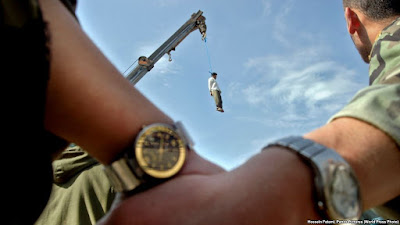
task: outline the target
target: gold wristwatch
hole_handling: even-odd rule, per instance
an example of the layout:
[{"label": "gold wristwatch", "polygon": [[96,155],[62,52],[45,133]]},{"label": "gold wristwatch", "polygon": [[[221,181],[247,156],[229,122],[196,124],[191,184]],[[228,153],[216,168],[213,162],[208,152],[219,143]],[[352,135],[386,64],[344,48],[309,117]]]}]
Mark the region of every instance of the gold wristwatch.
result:
[{"label": "gold wristwatch", "polygon": [[181,122],[177,122],[173,125],[157,123],[144,127],[137,136],[133,145],[124,151],[120,157],[109,165],[105,166],[105,170],[113,187],[119,192],[131,193],[144,190],[149,188],[171,178],[179,172],[184,165],[187,153],[194,145]]}]

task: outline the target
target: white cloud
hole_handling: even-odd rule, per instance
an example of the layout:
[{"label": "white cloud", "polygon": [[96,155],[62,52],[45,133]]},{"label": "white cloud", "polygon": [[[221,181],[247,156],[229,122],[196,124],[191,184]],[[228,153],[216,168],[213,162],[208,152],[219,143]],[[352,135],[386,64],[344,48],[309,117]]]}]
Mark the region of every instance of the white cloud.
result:
[{"label": "white cloud", "polygon": [[[309,35],[303,35],[301,30],[294,29],[289,22],[296,3],[294,0],[284,0],[281,5],[272,7],[270,0],[263,0],[264,16],[271,12],[272,20],[271,33],[283,50],[279,53],[249,58],[244,64],[247,79],[241,83],[233,83],[229,85],[228,92],[232,101],[243,102],[252,110],[256,109],[259,114],[247,120],[275,127],[298,128],[305,128],[314,127],[322,124],[349,101],[356,91],[365,85],[360,83],[356,80],[355,71],[342,65],[330,57],[332,50],[322,39],[318,43],[309,41]],[[245,115],[240,119],[246,119]]]},{"label": "white cloud", "polygon": [[[355,78],[355,71],[345,67],[334,61],[326,59],[324,51],[325,47],[320,48],[314,47],[313,48],[301,50],[290,55],[255,57],[248,59],[245,66],[251,76],[248,80],[248,83],[236,84],[231,85],[231,95],[235,98],[240,98],[251,107],[257,108],[260,112],[264,112],[265,118],[252,118],[263,122],[261,123],[283,127],[310,126],[315,124],[322,119],[325,121],[328,117],[336,112],[348,102],[358,89],[365,85],[359,83]],[[305,53],[310,53],[310,57],[299,57]]]},{"label": "white cloud", "polygon": [[250,85],[243,89],[242,91],[245,97],[247,102],[252,105],[256,105],[266,103],[268,95],[268,93],[263,86],[262,86],[255,84],[250,84]]},{"label": "white cloud", "polygon": [[354,75],[354,71],[342,68],[336,62],[330,61],[319,61],[308,65],[300,66],[295,70],[284,70],[282,71],[285,75],[281,77],[276,85],[271,90],[271,94],[278,96],[285,96],[285,100],[290,103],[300,98],[305,100],[310,105],[319,101],[326,100],[334,96],[340,96],[344,94],[348,94],[350,92],[357,86],[351,79]]},{"label": "white cloud", "polygon": [[262,2],[263,12],[263,16],[269,16],[271,14],[272,10],[272,5],[270,0],[263,0]]},{"label": "white cloud", "polygon": [[288,31],[286,20],[289,16],[290,19],[290,14],[294,6],[295,1],[293,0],[286,0],[282,5],[275,18],[274,25],[272,33],[273,33],[275,39],[285,46],[288,47],[292,45],[292,40],[294,36],[289,36],[287,35]]}]

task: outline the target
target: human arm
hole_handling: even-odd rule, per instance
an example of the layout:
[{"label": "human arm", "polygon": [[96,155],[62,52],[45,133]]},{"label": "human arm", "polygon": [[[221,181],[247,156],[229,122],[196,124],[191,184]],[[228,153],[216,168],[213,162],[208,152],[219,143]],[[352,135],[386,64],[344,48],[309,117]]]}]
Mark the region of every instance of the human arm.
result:
[{"label": "human arm", "polygon": [[347,160],[354,170],[359,180],[363,202],[363,208],[366,209],[383,203],[399,195],[400,195],[400,150],[394,141],[385,133],[373,126],[369,124],[353,118],[339,118],[325,126],[306,135],[306,137],[331,148],[335,149],[341,156]]},{"label": "human arm", "polygon": [[[201,224],[202,220],[210,220],[210,224],[230,224],[247,222],[257,224],[278,222],[282,224],[287,218],[304,225],[305,218],[317,218],[311,198],[311,171],[294,153],[279,148],[275,148],[259,154],[234,171],[205,174],[201,171],[207,169],[198,157],[189,158],[186,169],[197,164],[198,168],[189,172],[185,169],[179,177],[151,190],[128,199],[111,215],[110,219],[125,219],[154,221],[158,219],[169,220],[169,223],[190,221]],[[46,127],[54,133],[80,145],[103,163],[107,163],[123,148],[127,146],[143,124],[158,122],[172,123],[171,119],[151,104],[138,92],[128,84],[80,30],[59,5],[57,0],[40,0],[44,14],[50,25],[52,55],[51,76],[46,113]],[[382,138],[376,142],[383,146],[387,145],[382,153],[389,151],[389,157],[372,154],[374,148],[365,148],[368,154],[357,154],[367,158],[355,160],[348,159],[359,177],[366,207],[376,202],[382,203],[396,192],[398,185],[398,165],[392,168],[397,174],[384,173],[389,165],[399,161],[399,153],[394,151],[389,138]],[[308,137],[329,147],[337,146],[339,152],[343,142],[350,146],[370,146],[369,142],[377,136],[360,137],[355,140],[348,138],[355,128],[369,131],[369,127],[354,125],[348,121],[335,128],[330,127],[344,119],[338,119],[325,127],[308,135]],[[383,174],[383,177],[389,177],[391,182],[377,182],[366,188],[372,178],[365,177],[369,172]],[[382,189],[392,190],[383,197],[371,192]],[[361,169],[363,162],[372,160],[373,164]],[[376,170],[371,165],[387,164]],[[164,213],[169,216],[164,218],[153,216]],[[368,194],[379,196],[368,200]],[[169,209],[165,210],[166,204],[171,204]],[[334,133],[330,133],[331,129],[338,129]],[[154,206],[150,203],[161,203]],[[66,120],[59,121],[60,117]]]},{"label": "human arm", "polygon": [[[201,175],[194,173],[188,173],[184,170],[180,176],[164,184],[126,200],[116,209],[104,223],[139,224],[200,224],[306,224],[308,219],[319,219],[312,196],[312,171],[299,157],[289,150],[279,147],[270,147],[252,158],[233,171],[214,174]],[[352,118],[340,118],[304,136],[333,149],[342,155],[354,169],[359,181],[364,209],[380,204],[400,194],[400,151],[391,138],[378,129],[368,124]],[[196,160],[190,159],[189,164]]]},{"label": "human arm", "polygon": [[214,80],[211,78],[209,78],[208,81],[208,88],[210,92],[211,94],[212,92],[212,90],[211,90]]},{"label": "human arm", "polygon": [[157,108],[134,88],[117,70],[96,47],[84,33],[74,18],[59,1],[53,0],[39,0],[44,19],[48,24],[50,39],[50,50],[51,54],[50,77],[48,85],[45,122],[46,128],[55,134],[81,146],[102,163],[110,163],[119,152],[130,144],[143,125],[150,124],[156,122],[172,123],[171,119]]}]

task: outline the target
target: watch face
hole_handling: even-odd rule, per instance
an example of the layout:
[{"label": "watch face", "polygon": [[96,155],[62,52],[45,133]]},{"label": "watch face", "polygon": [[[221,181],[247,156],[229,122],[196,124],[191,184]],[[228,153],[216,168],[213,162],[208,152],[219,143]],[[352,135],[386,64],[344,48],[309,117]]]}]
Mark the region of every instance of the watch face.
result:
[{"label": "watch face", "polygon": [[135,151],[137,162],[144,172],[149,175],[156,178],[168,178],[176,174],[182,167],[184,163],[186,154],[186,147],[180,136],[171,128],[165,125],[153,125],[149,127],[146,127],[136,141]]},{"label": "watch face", "polygon": [[357,182],[352,172],[344,165],[339,165],[335,167],[332,175],[332,179],[330,187],[331,189],[332,205],[336,210],[338,214],[344,218],[348,219],[350,218],[354,219],[358,219],[361,211],[359,191]]}]

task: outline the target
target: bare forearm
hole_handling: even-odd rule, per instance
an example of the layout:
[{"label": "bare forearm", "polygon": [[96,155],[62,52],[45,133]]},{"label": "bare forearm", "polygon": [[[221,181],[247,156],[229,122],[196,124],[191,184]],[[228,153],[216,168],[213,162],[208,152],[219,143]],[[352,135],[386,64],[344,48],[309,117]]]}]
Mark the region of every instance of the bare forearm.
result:
[{"label": "bare forearm", "polygon": [[[305,224],[308,219],[318,219],[318,215],[315,207],[316,201],[312,196],[314,184],[312,178],[311,168],[290,150],[284,148],[270,147],[263,152],[255,156],[236,170],[226,174],[232,180],[230,191],[223,195],[232,195],[224,198],[241,202],[242,208],[232,208],[233,211],[238,210],[238,214],[246,209],[251,209],[260,220],[267,219],[266,224],[278,223],[285,224]],[[345,158],[354,169],[360,183],[364,209],[379,205],[391,199],[400,194],[400,152],[398,148],[390,138],[380,130],[366,123],[350,118],[341,118],[304,136],[333,149]],[[228,201],[221,203],[227,208],[238,203]],[[253,224],[262,224],[255,220]]]},{"label": "bare forearm", "polygon": [[247,217],[246,221],[253,220],[250,224],[306,224],[308,219],[316,219],[320,218],[314,207],[314,201],[312,196],[313,190],[313,180],[312,171],[297,155],[286,149],[281,147],[270,147],[252,158],[240,167],[227,175],[227,179],[232,181],[232,187],[230,187],[228,192],[224,193],[226,199],[231,199],[237,202],[233,203],[229,201],[222,202],[226,208],[232,207],[233,214],[243,218],[236,218],[237,221],[241,221]]},{"label": "bare forearm", "polygon": [[[187,171],[171,181],[128,199],[110,216],[110,224],[115,224],[119,221],[143,223],[145,221],[151,224],[188,224],[188,220],[192,224],[282,224],[299,225],[306,224],[308,220],[316,220],[321,219],[315,207],[317,201],[312,197],[315,192],[314,187],[312,169],[297,155],[291,150],[281,147],[269,147],[233,171],[227,172],[216,170],[212,173],[202,173],[190,171],[202,171],[201,167],[196,169],[187,167]],[[337,150],[354,168],[361,185],[361,190],[366,207],[383,202],[398,194],[398,166],[394,165],[399,162],[397,149],[390,140],[381,135],[379,130],[372,130],[363,123],[358,121],[340,119],[305,136]],[[376,162],[364,168],[365,155],[373,154],[375,148],[386,148],[380,153],[388,155],[375,158]],[[352,147],[357,141],[359,137],[350,138],[354,128],[358,130],[357,135],[363,136],[368,134],[373,136],[370,141],[365,137],[361,138],[362,142],[361,148]],[[347,143],[347,138],[354,141],[344,153],[340,143]],[[204,164],[202,163],[194,163],[198,160],[192,158],[187,162],[194,167]],[[137,212],[138,217],[130,216],[129,212]],[[373,138],[379,138],[378,144],[373,144]],[[382,194],[381,189],[386,190],[390,194]],[[365,176],[370,172],[374,177]],[[386,179],[390,179],[390,182],[381,182]],[[172,216],[169,212],[177,212]],[[365,148],[365,152],[358,152]],[[374,174],[381,173],[380,177]],[[365,159],[371,159],[371,155]],[[370,183],[377,180],[375,184]],[[165,204],[155,204],[161,202]]]},{"label": "bare forearm", "polygon": [[392,139],[389,138],[385,133],[369,124],[350,118],[340,118],[327,125],[304,136],[330,148],[334,149],[347,160],[354,170],[359,180],[363,202],[364,210],[385,202],[400,194],[400,151]]},{"label": "bare forearm", "polygon": [[126,200],[105,220],[103,224],[163,224],[167,225],[188,224],[208,224],[213,225],[230,224],[249,224],[253,225],[274,224],[302,225],[307,223],[307,219],[318,219],[319,217],[314,210],[312,198],[312,179],[311,170],[302,162],[298,156],[283,148],[271,148],[257,155],[238,168],[230,172],[225,172],[217,168],[213,169],[213,172],[204,172],[209,170],[201,160],[191,157],[190,161],[191,168],[184,169],[181,175],[169,181],[146,192],[133,196]]},{"label": "bare forearm", "polygon": [[48,28],[50,36],[51,66],[47,97],[45,125],[47,129],[60,136],[78,144],[103,163],[109,163],[123,148],[127,147],[143,125],[158,122],[171,123],[171,119],[160,111],[127,82],[121,75],[93,44],[83,32],[75,20],[59,1],[51,0],[39,0],[43,12],[44,18],[48,24]]}]

